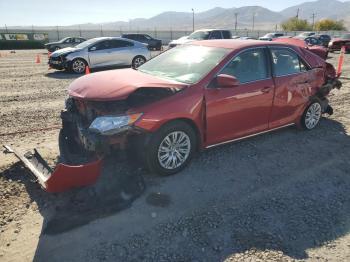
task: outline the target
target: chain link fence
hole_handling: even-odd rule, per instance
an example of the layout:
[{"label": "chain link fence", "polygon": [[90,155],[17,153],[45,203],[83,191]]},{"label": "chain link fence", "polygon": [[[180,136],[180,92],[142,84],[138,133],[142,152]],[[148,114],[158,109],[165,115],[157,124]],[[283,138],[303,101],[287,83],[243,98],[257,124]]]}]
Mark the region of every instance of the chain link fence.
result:
[{"label": "chain link fence", "polygon": [[[75,29],[65,29],[57,27],[58,28],[54,28],[46,30],[37,30],[32,28],[10,29],[12,28],[4,29],[0,29],[0,33],[47,33],[50,42],[59,40],[65,37],[82,37],[88,39],[97,37],[108,36],[120,36],[124,33],[138,33],[147,34],[155,38],[163,40],[163,44],[168,44],[172,40],[188,35],[192,33],[192,31],[180,30],[165,30],[163,29],[158,31],[156,27],[154,30],[102,30],[104,29],[97,30]],[[248,37],[258,38],[268,33],[270,33],[273,31],[263,30],[231,30],[233,36]],[[345,32],[339,31],[327,31],[323,32],[316,32],[322,34],[327,34],[333,36],[331,37],[338,36]],[[278,31],[279,33],[283,33],[286,35],[295,36],[302,32],[296,31],[288,32],[282,31]]]}]

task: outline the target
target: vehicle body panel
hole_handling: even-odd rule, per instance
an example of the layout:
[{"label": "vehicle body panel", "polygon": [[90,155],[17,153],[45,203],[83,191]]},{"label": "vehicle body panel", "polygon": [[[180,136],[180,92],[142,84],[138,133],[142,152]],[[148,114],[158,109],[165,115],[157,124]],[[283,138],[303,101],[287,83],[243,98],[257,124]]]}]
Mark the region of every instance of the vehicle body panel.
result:
[{"label": "vehicle body panel", "polygon": [[182,89],[186,87],[185,84],[155,77],[132,69],[119,69],[113,70],[90,74],[75,80],[69,87],[69,94],[70,96],[91,101],[109,101],[126,99],[125,98],[137,89],[143,87],[150,87],[169,88]]}]

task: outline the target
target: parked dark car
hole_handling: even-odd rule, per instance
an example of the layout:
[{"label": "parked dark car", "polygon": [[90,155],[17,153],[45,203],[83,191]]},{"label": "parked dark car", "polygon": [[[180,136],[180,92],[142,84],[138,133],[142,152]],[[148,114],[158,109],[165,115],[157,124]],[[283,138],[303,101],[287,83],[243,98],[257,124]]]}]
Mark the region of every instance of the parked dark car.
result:
[{"label": "parked dark car", "polygon": [[52,42],[45,44],[45,48],[50,52],[53,52],[63,48],[69,47],[73,47],[85,41],[86,41],[86,39],[79,37],[68,37],[61,39],[62,40],[56,42]]},{"label": "parked dark car", "polygon": [[162,46],[162,41],[158,39],[156,39],[152,37],[147,34],[139,34],[135,33],[137,34],[124,34],[120,37],[130,39],[136,41],[147,44],[149,49],[161,50]]},{"label": "parked dark car", "polygon": [[321,41],[323,46],[328,47],[329,43],[331,40],[331,36],[324,34],[320,35],[317,35],[318,39]]},{"label": "parked dark car", "polygon": [[315,45],[319,46],[323,46],[323,44],[321,40],[318,37],[314,36],[310,36],[312,37],[308,37],[304,39],[305,43],[310,46],[315,46]]}]

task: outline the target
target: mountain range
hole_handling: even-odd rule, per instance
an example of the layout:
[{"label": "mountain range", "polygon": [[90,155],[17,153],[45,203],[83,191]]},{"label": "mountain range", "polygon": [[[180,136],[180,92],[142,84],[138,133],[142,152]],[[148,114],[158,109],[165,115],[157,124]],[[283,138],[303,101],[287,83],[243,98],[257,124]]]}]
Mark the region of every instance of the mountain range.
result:
[{"label": "mountain range", "polygon": [[[280,28],[281,22],[297,15],[297,10],[299,10],[299,18],[306,19],[312,23],[312,15],[315,14],[315,21],[326,18],[339,20],[343,20],[346,27],[350,28],[350,1],[343,2],[336,0],[316,0],[318,1],[307,2],[287,8],[279,12],[272,11],[266,8],[259,6],[247,6],[236,8],[224,8],[218,7],[202,12],[195,13],[195,28],[223,28],[234,29],[235,25],[235,14],[237,14],[237,29],[253,29],[253,15],[254,17],[254,29],[259,30],[275,30],[276,26]],[[81,28],[95,30],[103,27],[103,30],[158,30],[192,30],[192,12],[181,12],[167,11],[150,18],[142,18],[132,19],[128,22],[122,21],[110,22],[99,24],[90,23],[77,25],[65,26],[59,28],[74,29]]]}]

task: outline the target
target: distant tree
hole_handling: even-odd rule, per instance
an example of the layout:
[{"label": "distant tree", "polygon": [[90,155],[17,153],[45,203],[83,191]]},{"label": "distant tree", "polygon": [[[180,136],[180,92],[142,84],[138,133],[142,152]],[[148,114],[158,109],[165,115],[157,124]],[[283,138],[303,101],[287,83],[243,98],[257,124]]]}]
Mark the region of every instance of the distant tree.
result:
[{"label": "distant tree", "polygon": [[330,19],[324,19],[315,23],[315,29],[318,31],[323,31],[334,30],[345,31],[346,29],[342,20],[341,21],[337,21]]},{"label": "distant tree", "polygon": [[299,19],[295,17],[294,17],[282,22],[281,27],[282,27],[284,31],[303,31],[312,30],[312,26],[306,21],[308,20]]}]

